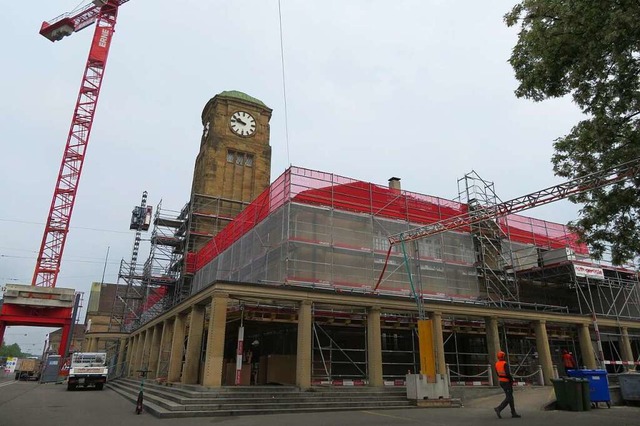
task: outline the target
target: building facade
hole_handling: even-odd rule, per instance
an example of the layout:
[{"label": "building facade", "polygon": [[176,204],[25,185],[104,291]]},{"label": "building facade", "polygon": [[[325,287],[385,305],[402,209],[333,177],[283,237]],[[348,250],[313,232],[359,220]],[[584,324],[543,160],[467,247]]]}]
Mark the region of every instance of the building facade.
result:
[{"label": "building facade", "polygon": [[[421,370],[416,323],[418,319],[430,319],[437,372],[447,375],[453,384],[474,381],[491,384],[494,378],[490,367],[499,349],[506,350],[518,381],[545,384],[562,372],[561,355],[564,348],[574,353],[580,366],[620,371],[640,364],[640,291],[636,269],[593,261],[587,248],[565,226],[520,215],[509,215],[393,246],[388,237],[495,206],[498,199],[491,184],[472,172],[459,180],[459,198],[451,200],[401,190],[399,178],[390,178],[388,186],[292,166],[270,184],[269,108],[256,99],[239,92],[222,92],[207,103],[202,114],[203,134],[195,167],[190,202],[173,218],[156,214],[151,246],[166,253],[160,272],[143,282],[154,296],[147,299],[124,335],[113,336],[119,374],[130,375],[144,366],[157,380],[218,386],[252,383],[249,343],[257,342],[261,354],[253,381],[257,384],[294,384],[304,389],[315,384],[403,385],[406,373]],[[98,331],[88,333],[88,339],[98,339]],[[152,255],[146,264],[153,265],[158,259]]]}]

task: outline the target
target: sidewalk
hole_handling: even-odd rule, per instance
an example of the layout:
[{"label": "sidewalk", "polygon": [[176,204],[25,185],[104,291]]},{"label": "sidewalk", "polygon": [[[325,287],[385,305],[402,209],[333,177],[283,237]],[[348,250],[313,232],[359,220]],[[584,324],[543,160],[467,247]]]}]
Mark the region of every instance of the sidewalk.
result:
[{"label": "sidewalk", "polygon": [[[553,387],[548,386],[542,387],[524,386],[524,387],[514,387],[514,399],[517,412],[524,411],[543,411],[547,405],[555,401],[555,395]],[[493,395],[486,396],[471,399],[463,403],[465,408],[492,408],[498,406],[504,398],[504,393],[501,391]],[[503,413],[509,416],[508,406]]]}]

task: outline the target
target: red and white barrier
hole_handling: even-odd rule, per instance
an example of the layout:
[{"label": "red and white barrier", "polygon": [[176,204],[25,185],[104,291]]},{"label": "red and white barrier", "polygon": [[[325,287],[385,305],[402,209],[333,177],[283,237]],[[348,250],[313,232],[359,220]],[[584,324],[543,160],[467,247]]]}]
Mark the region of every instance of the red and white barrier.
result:
[{"label": "red and white barrier", "polygon": [[606,365],[640,365],[640,361],[615,361],[617,360],[611,361],[605,360],[604,363]]}]

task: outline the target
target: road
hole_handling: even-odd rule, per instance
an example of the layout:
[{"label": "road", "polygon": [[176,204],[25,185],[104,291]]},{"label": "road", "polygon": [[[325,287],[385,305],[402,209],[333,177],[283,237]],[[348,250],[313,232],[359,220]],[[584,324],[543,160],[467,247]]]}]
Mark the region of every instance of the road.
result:
[{"label": "road", "polygon": [[516,392],[516,402],[523,417],[519,419],[511,419],[506,409],[502,420],[498,419],[491,408],[499,403],[500,396],[491,396],[472,401],[461,408],[447,408],[383,410],[251,416],[173,419],[158,419],[147,413],[135,415],[133,404],[109,389],[101,391],[90,390],[70,392],[62,385],[15,381],[9,378],[0,379],[0,426],[127,426],[131,425],[150,426],[190,426],[201,425],[246,426],[335,426],[339,425],[360,426],[423,425],[453,426],[517,424],[524,425],[566,426],[572,424],[583,426],[637,426],[640,415],[640,407],[617,406],[610,409],[602,408],[584,412],[543,411],[535,399],[522,392]]}]

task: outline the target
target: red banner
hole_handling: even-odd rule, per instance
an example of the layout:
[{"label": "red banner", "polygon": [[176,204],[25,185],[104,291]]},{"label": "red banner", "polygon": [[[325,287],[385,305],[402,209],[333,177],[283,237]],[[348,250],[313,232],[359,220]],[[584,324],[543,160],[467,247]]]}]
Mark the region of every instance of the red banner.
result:
[{"label": "red banner", "polygon": [[98,61],[102,62],[106,61],[111,40],[113,33],[113,29],[110,27],[96,27],[92,44],[89,56],[90,61]]}]

